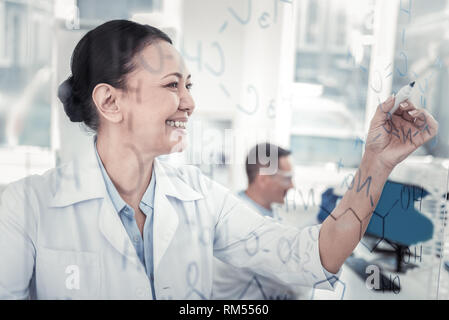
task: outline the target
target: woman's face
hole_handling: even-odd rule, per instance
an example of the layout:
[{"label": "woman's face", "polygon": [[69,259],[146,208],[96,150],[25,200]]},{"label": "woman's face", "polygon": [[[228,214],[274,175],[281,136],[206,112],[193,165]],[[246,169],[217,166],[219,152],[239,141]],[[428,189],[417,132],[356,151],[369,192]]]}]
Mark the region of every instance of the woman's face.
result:
[{"label": "woman's face", "polygon": [[137,68],[127,76],[127,90],[122,92],[118,99],[118,104],[123,112],[123,119],[122,128],[129,142],[138,150],[146,155],[155,156],[180,151],[185,148],[187,139],[185,129],[188,125],[188,120],[195,107],[190,91],[191,84],[190,75],[180,55],[172,45],[165,41],[157,41],[148,46],[135,56],[135,61]]}]

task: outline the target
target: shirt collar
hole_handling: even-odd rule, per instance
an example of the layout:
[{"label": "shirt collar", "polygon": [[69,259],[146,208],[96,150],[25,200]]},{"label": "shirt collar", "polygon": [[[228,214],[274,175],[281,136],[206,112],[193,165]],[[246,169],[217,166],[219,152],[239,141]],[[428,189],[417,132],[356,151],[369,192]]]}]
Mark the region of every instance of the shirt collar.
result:
[{"label": "shirt collar", "polygon": [[156,178],[154,170],[154,164],[149,185],[142,198],[141,202],[150,207],[153,209],[154,209],[154,202],[155,192]]},{"label": "shirt collar", "polygon": [[123,200],[112,182],[105,169],[100,157],[99,156],[96,145],[96,138],[94,143],[95,147],[95,152],[101,172],[105,183],[107,192],[111,200],[113,205],[117,212],[121,212],[127,205],[125,201]]},{"label": "shirt collar", "polygon": [[266,216],[273,217],[273,211],[268,209],[267,209],[256,202],[247,195],[243,189],[242,191],[238,192],[238,195],[245,200],[255,207],[262,215]]}]

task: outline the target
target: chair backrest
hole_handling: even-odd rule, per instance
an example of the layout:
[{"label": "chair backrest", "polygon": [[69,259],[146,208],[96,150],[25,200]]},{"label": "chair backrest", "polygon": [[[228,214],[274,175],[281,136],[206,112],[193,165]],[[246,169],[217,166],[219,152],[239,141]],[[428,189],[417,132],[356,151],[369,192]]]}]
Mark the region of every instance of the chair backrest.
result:
[{"label": "chair backrest", "polygon": [[[430,219],[425,216],[415,209],[415,202],[420,201],[429,193],[420,187],[398,183],[388,180],[385,185],[378,203],[372,216],[366,232],[368,234],[403,245],[408,246],[431,239],[433,235],[433,224]],[[332,188],[328,188],[322,195],[320,209],[318,213],[318,220],[322,222],[332,211],[335,208],[337,200],[341,197],[335,195]]]}]

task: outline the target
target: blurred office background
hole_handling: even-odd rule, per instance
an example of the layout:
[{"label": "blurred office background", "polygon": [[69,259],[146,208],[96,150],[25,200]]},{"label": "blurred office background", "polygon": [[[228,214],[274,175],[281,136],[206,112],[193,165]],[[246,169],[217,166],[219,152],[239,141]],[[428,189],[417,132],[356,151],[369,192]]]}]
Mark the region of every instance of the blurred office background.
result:
[{"label": "blurred office background", "polygon": [[[314,222],[320,209],[321,193],[332,186],[337,194],[344,192],[344,178],[355,172],[362,155],[369,121],[377,105],[412,80],[416,82],[412,100],[418,107],[428,109],[440,123],[439,136],[422,147],[392,173],[392,181],[426,190],[429,195],[411,202],[433,226],[432,235],[424,241],[400,244],[400,248],[423,250],[421,259],[406,270],[398,270],[392,257],[381,250],[366,250],[366,245],[355,250],[359,258],[382,263],[385,275],[400,278],[401,292],[369,290],[354,268],[345,269],[342,278],[345,288],[329,296],[314,293],[314,298],[449,299],[449,274],[443,263],[449,254],[448,233],[445,229],[449,160],[449,74],[449,0],[363,0],[359,1],[339,0],[126,0],[0,0],[0,191],[8,183],[34,173],[39,173],[69,160],[75,152],[81,152],[89,147],[90,132],[78,124],[70,123],[56,95],[58,85],[68,77],[71,53],[79,39],[89,30],[108,20],[122,18],[153,25],[168,32],[192,73],[196,111],[191,121],[189,150],[168,160],[198,165],[208,175],[235,191],[245,188],[247,183],[243,164],[246,153],[255,143],[269,140],[292,150],[295,169],[295,189],[288,193],[286,204],[277,208],[288,222],[299,226]],[[381,246],[392,242],[381,234],[372,234]]]}]

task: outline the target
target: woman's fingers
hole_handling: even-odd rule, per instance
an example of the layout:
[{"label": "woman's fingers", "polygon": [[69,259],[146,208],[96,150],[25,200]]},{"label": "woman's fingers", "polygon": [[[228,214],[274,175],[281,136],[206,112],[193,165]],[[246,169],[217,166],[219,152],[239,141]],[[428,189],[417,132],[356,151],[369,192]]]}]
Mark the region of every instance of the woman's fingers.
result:
[{"label": "woman's fingers", "polygon": [[406,120],[410,122],[414,122],[414,118],[409,114],[409,111],[416,110],[416,108],[412,103],[407,100],[406,100],[399,105],[399,107],[394,114],[400,116]]},{"label": "woman's fingers", "polygon": [[415,108],[414,104],[407,100],[405,100],[399,104],[399,108],[396,110],[395,114],[399,114],[399,115],[403,113],[404,111],[408,111],[416,109],[416,106]]},{"label": "woman's fingers", "polygon": [[[394,116],[400,117],[406,121],[411,123],[422,135],[424,141],[428,141],[437,134],[438,128],[438,122],[434,119],[432,115],[425,110],[416,108],[408,99],[400,103],[399,108],[395,111]],[[389,114],[394,105],[395,98],[392,96],[386,100],[386,101],[379,105],[371,122],[371,127],[381,126],[391,119],[391,114]]]},{"label": "woman's fingers", "polygon": [[430,113],[423,109],[415,109],[406,112],[413,119],[412,122],[414,127],[424,133],[424,137],[428,140],[435,136],[438,130],[438,123],[433,117]]}]

